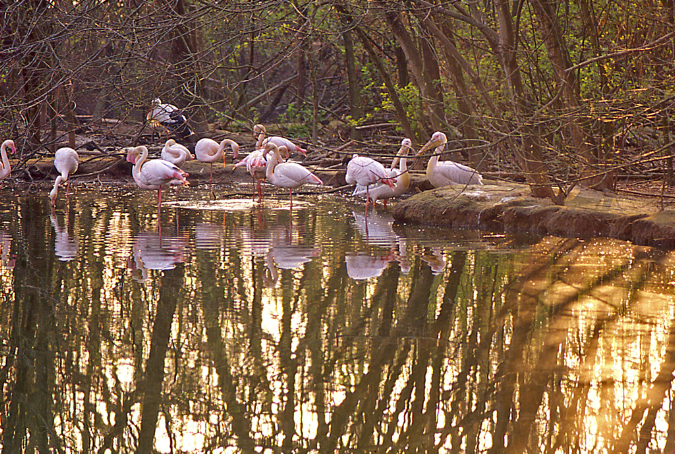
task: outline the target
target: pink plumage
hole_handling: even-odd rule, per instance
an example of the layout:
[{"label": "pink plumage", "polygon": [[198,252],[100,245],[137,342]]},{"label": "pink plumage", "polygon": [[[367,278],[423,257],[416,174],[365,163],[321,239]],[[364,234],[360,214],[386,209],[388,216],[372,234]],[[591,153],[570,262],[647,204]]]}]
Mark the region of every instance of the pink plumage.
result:
[{"label": "pink plumage", "polygon": [[134,164],[132,175],[139,188],[158,191],[158,214],[161,206],[161,190],[173,186],[189,185],[186,179],[188,174],[170,162],[161,159],[147,160],[148,154],[148,149],[143,146],[128,149],[127,157],[127,161]]},{"label": "pink plumage", "polygon": [[267,181],[278,187],[289,188],[291,208],[292,206],[292,190],[304,184],[313,184],[322,185],[323,183],[319,178],[307,169],[298,163],[290,162],[279,163],[279,154],[284,151],[284,146],[280,147],[269,141],[265,147],[263,155],[269,154],[269,158],[267,158],[266,177]]}]

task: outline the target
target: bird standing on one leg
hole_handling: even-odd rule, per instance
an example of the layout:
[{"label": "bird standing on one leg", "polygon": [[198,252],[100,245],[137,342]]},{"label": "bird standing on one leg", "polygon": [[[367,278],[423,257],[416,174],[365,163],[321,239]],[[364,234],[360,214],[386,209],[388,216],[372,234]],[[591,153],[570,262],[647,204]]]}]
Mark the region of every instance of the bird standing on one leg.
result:
[{"label": "bird standing on one leg", "polygon": [[233,152],[233,160],[238,158],[239,145],[231,139],[224,139],[218,144],[215,140],[208,138],[201,138],[195,146],[195,154],[198,161],[203,162],[210,163],[210,176],[209,183],[212,183],[213,169],[213,163],[221,159],[222,158],[225,165],[225,158],[224,149],[229,144]]},{"label": "bird standing on one leg", "polygon": [[263,156],[267,158],[266,171],[266,180],[278,187],[289,188],[290,202],[291,209],[293,204],[292,190],[304,184],[310,184],[323,185],[322,180],[300,164],[292,162],[279,162],[280,154],[286,151],[284,146],[278,147],[273,142],[268,142],[264,148]]},{"label": "bird standing on one leg", "polygon": [[175,165],[167,161],[160,159],[147,160],[148,154],[148,148],[143,146],[133,148],[129,148],[127,154],[127,161],[133,164],[132,175],[140,189],[158,190],[158,219],[161,211],[161,193],[162,189],[174,186],[188,185],[186,178],[188,174]]}]

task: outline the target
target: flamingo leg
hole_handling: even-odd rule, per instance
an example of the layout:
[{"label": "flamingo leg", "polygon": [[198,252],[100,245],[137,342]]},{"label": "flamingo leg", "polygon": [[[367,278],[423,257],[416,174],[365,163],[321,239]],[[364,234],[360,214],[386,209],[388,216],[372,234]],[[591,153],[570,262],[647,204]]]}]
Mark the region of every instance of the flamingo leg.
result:
[{"label": "flamingo leg", "polygon": [[292,189],[289,188],[290,205],[291,210],[293,205]]},{"label": "flamingo leg", "polygon": [[161,207],[161,186],[158,190],[158,221],[160,221]]},{"label": "flamingo leg", "polygon": [[263,196],[263,190],[261,180],[257,180],[257,186],[258,198],[258,202],[262,202]]},{"label": "flamingo leg", "polygon": [[213,170],[213,163],[211,163],[210,176],[209,184],[212,184]]}]

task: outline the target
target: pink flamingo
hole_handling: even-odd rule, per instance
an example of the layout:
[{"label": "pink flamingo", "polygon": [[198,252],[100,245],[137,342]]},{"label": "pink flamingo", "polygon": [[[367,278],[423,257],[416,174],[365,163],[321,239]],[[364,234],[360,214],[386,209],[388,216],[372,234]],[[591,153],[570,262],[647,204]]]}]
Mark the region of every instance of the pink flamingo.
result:
[{"label": "pink flamingo", "polygon": [[278,147],[285,146],[289,152],[297,152],[301,154],[306,156],[306,150],[298,146],[288,139],[278,136],[266,137],[266,130],[265,126],[261,124],[254,125],[254,134],[258,134],[256,149],[264,149],[265,145],[269,142],[274,143]]},{"label": "pink flamingo", "polygon": [[55,206],[58,193],[58,189],[61,182],[65,181],[67,182],[66,191],[66,197],[69,195],[70,175],[76,172],[78,168],[79,160],[78,153],[73,149],[68,147],[58,148],[55,154],[54,164],[60,175],[56,178],[54,186],[49,195],[51,201],[51,205]]},{"label": "pink flamingo", "polygon": [[323,185],[322,180],[300,164],[292,162],[279,162],[279,156],[281,152],[286,152],[285,146],[279,147],[272,142],[268,142],[265,147],[263,154],[265,158],[269,153],[269,158],[267,158],[266,175],[266,180],[278,187],[289,188],[290,204],[292,209],[292,190],[304,184],[312,184]]},{"label": "pink flamingo", "polygon": [[370,198],[369,186],[374,184],[381,183],[387,184],[393,190],[394,188],[395,178],[392,178],[387,172],[382,164],[371,158],[359,156],[355,153],[348,164],[345,178],[348,184],[356,184],[366,188],[366,208],[368,207]]},{"label": "pink flamingo", "polygon": [[188,148],[178,143],[174,139],[170,139],[166,141],[166,142],[161,152],[161,159],[168,161],[178,166],[182,164],[186,161],[194,160],[193,156],[190,152]]},{"label": "pink flamingo", "polygon": [[139,147],[129,148],[127,154],[127,161],[133,164],[132,175],[139,188],[158,191],[158,216],[159,218],[161,203],[161,192],[163,188],[167,188],[171,186],[180,186],[189,184],[186,178],[188,174],[170,162],[160,159],[147,160],[148,154],[148,149],[144,145]]},{"label": "pink flamingo", "polygon": [[261,181],[265,179],[266,169],[266,157],[263,155],[264,149],[256,149],[235,165],[234,168],[246,166],[247,170],[254,180],[256,187],[256,191],[258,195],[258,201],[261,202],[264,194]]},{"label": "pink flamingo", "polygon": [[0,147],[0,153],[2,160],[0,167],[0,179],[3,179],[10,175],[11,171],[11,167],[7,155],[7,148],[9,148],[13,155],[16,151],[14,141],[9,139],[4,141]]},{"label": "pink flamingo", "polygon": [[222,157],[224,164],[225,162],[224,148],[229,144],[233,152],[233,159],[238,158],[239,145],[231,139],[224,139],[218,144],[215,140],[208,138],[202,138],[195,144],[195,154],[198,161],[201,162],[210,163],[211,169],[209,183],[212,183],[213,169],[213,163],[221,159]]}]

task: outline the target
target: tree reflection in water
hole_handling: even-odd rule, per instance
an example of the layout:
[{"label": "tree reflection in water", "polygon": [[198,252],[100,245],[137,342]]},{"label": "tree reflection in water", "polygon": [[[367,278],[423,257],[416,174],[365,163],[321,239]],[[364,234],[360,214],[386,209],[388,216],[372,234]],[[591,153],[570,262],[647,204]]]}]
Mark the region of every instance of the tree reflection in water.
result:
[{"label": "tree reflection in water", "polygon": [[[208,212],[181,210],[180,223],[167,208],[160,238],[153,205],[78,193],[71,202],[70,233],[80,240],[72,261],[60,262],[47,198],[12,200],[0,213],[2,251],[0,325],[3,341],[0,408],[3,452],[235,452],[545,452],[674,452],[672,399],[675,362],[675,262],[673,253],[602,239],[529,238],[401,227],[380,216],[377,228],[336,201],[323,200],[320,210]],[[351,278],[353,257],[387,258],[372,277]],[[126,264],[144,265],[142,280]]]}]

